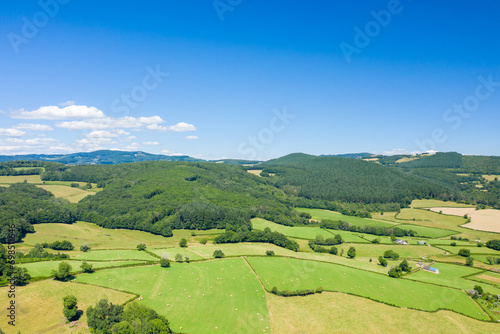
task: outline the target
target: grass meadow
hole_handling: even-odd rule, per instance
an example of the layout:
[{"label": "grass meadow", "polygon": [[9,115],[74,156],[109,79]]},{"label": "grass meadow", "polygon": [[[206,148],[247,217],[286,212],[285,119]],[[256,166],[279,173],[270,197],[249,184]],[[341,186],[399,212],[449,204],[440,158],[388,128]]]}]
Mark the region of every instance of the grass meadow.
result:
[{"label": "grass meadow", "polygon": [[[52,275],[52,270],[57,270],[59,265],[64,260],[60,260],[56,261],[44,261],[28,263],[21,264],[17,265],[22,268],[26,268],[32,277],[46,277]],[[92,265],[94,269],[106,268],[111,267],[117,267],[145,263],[140,261],[102,261],[98,262],[88,261],[87,263]],[[85,261],[77,261],[69,260],[65,262],[68,262],[72,268],[71,272],[74,273],[81,272],[80,266]]]},{"label": "grass meadow", "polygon": [[422,312],[414,310],[393,307],[361,297],[340,293],[323,292],[322,294],[317,294],[304,297],[290,297],[284,298],[268,294],[267,302],[271,318],[272,333],[304,333],[327,334],[338,331],[344,333],[400,333],[404,332],[411,333],[458,333],[481,334],[498,332],[498,324],[480,321],[448,311],[440,311],[436,313]]},{"label": "grass meadow", "polygon": [[296,208],[297,211],[309,213],[313,217],[311,218],[320,221],[324,219],[332,220],[336,221],[341,220],[357,226],[369,226],[390,227],[393,225],[392,223],[378,220],[343,215],[339,213],[327,210],[317,209],[300,208]]},{"label": "grass meadow", "polygon": [[[101,299],[106,299],[115,304],[122,304],[135,297],[135,295],[110,289],[100,287],[69,282],[61,282],[53,280],[42,280],[44,281],[32,282],[25,286],[16,286],[16,325],[14,329],[12,326],[6,326],[7,312],[6,307],[1,307],[0,312],[0,316],[2,320],[2,328],[7,334],[14,333],[47,333],[56,334],[71,333],[75,334],[82,333],[90,333],[86,326],[86,317],[85,313],[81,316],[78,327],[69,327],[71,326],[63,315],[63,297],[70,295],[75,295],[78,301],[77,307],[84,312],[89,306],[93,306]],[[8,292],[7,286],[0,288],[0,306],[9,305]]]},{"label": "grass meadow", "polygon": [[450,310],[481,320],[488,320],[489,318],[475,302],[464,292],[459,290],[431,285],[404,279],[394,279],[387,276],[338,265],[285,258],[255,258],[247,259],[263,282],[269,282],[269,290],[275,286],[280,290],[315,289],[322,286],[327,291],[343,292],[368,298],[396,306],[428,311],[436,311],[440,309]]},{"label": "grass meadow", "polygon": [[265,293],[257,278],[244,259],[236,258],[184,264],[175,263],[169,268],[163,268],[158,265],[153,266],[112,269],[90,274],[78,275],[76,281],[84,283],[108,287],[140,294],[144,299],[140,302],[152,308],[169,319],[174,331],[188,333],[260,333],[270,331],[270,322],[266,302]]},{"label": "grass meadow", "polygon": [[126,250],[115,249],[113,250],[105,250],[89,251],[78,255],[73,257],[74,259],[92,261],[102,261],[125,260],[133,260],[156,261],[160,260],[143,251],[133,250],[128,249]]}]

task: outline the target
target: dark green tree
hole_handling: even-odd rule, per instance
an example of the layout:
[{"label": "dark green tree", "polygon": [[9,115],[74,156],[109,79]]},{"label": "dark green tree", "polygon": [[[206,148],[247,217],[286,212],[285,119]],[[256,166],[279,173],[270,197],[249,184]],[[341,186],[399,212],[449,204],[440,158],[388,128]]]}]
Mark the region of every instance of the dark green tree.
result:
[{"label": "dark green tree", "polygon": [[381,265],[384,267],[387,267],[388,263],[386,259],[384,257],[380,256],[379,257],[378,259],[380,264]]},{"label": "dark green tree", "polygon": [[68,295],[63,298],[63,313],[67,320],[70,321],[74,320],[77,316],[78,309],[77,306],[77,298],[73,295]]},{"label": "dark green tree", "polygon": [[348,251],[347,252],[347,256],[350,258],[354,258],[356,255],[356,249],[354,247],[350,247]]},{"label": "dark green tree", "polygon": [[182,238],[179,243],[179,246],[182,247],[187,247],[187,242],[186,238]]},{"label": "dark green tree", "polygon": [[471,257],[467,257],[465,262],[466,266],[470,266],[472,267],[474,263],[474,259]]},{"label": "dark green tree", "polygon": [[470,255],[470,250],[468,249],[460,249],[458,253],[458,255],[462,256],[463,257],[469,257]]},{"label": "dark green tree", "polygon": [[83,272],[87,273],[91,273],[95,271],[94,270],[92,264],[90,264],[85,261],[84,261],[80,267],[83,271]]},{"label": "dark green tree", "polygon": [[140,243],[137,245],[137,249],[140,251],[142,251],[146,250],[146,244],[144,243]]},{"label": "dark green tree", "polygon": [[64,262],[59,263],[58,269],[57,271],[53,270],[52,272],[55,277],[55,279],[62,281],[64,281],[68,279],[69,276],[70,278],[70,273],[72,269],[71,265],[67,262],[63,261]]},{"label": "dark green tree", "polygon": [[221,251],[223,250],[215,250],[213,254],[214,258],[224,258],[225,256],[225,254]]}]

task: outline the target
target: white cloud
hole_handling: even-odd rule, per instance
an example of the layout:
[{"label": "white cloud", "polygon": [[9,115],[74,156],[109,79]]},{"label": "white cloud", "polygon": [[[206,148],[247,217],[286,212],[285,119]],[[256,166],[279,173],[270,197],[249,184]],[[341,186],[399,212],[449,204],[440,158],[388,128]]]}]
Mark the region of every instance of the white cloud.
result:
[{"label": "white cloud", "polygon": [[51,126],[47,125],[38,124],[28,123],[21,123],[17,125],[12,128],[18,129],[36,131],[53,131],[53,129]]},{"label": "white cloud", "polygon": [[196,131],[196,129],[194,125],[183,122],[180,122],[175,125],[166,127],[171,131],[181,132],[190,131]]},{"label": "white cloud", "polygon": [[151,117],[143,117],[137,118],[133,117],[113,118],[109,117],[90,119],[82,121],[69,121],[57,122],[55,125],[56,127],[63,128],[70,130],[99,130],[106,129],[129,128],[140,128],[146,126],[149,128],[151,126],[157,126],[157,123],[163,123],[164,121],[161,117],[157,116],[153,116]]},{"label": "white cloud", "polygon": [[162,150],[162,154],[172,156],[183,156],[187,154],[173,152],[173,151],[168,150],[164,149],[166,150]]},{"label": "white cloud", "polygon": [[75,149],[67,145],[56,140],[57,139],[42,137],[44,138],[35,138],[26,140],[18,138],[12,138],[0,139],[0,154],[8,154],[12,155],[17,154],[55,154],[70,153],[75,152]]},{"label": "white cloud", "polygon": [[26,133],[27,132],[12,128],[7,129],[3,128],[0,128],[0,136],[22,136],[26,134]]},{"label": "white cloud", "polygon": [[137,143],[131,143],[131,144],[123,148],[125,150],[129,150],[134,151],[139,149],[139,144]]},{"label": "white cloud", "polygon": [[161,143],[154,141],[156,142],[152,142],[151,141],[147,142],[144,142],[141,144],[146,145],[156,146],[160,144]]},{"label": "white cloud", "polygon": [[22,109],[15,111],[11,114],[11,118],[26,119],[40,119],[53,120],[73,118],[104,118],[105,116],[103,112],[94,107],[90,107],[82,105],[71,105],[66,107],[52,106],[43,106],[36,110],[32,111],[26,111]]},{"label": "white cloud", "polygon": [[185,138],[185,139],[190,140],[195,140],[200,138],[197,136],[188,136],[186,137]]},{"label": "white cloud", "polygon": [[119,136],[119,135],[110,131],[101,130],[97,130],[93,131],[85,136],[88,138],[114,138]]},{"label": "white cloud", "polygon": [[151,124],[153,125],[149,125],[145,127],[150,130],[161,131],[166,131],[167,129],[167,127],[156,125],[158,124]]},{"label": "white cloud", "polygon": [[66,106],[74,105],[75,103],[75,101],[69,100],[68,101],[60,103],[59,102],[59,106],[65,107]]}]

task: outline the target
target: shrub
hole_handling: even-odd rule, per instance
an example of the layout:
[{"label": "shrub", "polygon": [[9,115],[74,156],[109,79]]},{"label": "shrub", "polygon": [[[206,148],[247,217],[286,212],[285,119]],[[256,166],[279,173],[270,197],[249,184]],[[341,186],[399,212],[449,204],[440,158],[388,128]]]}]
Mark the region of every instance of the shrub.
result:
[{"label": "shrub", "polygon": [[386,250],[384,253],[383,257],[385,258],[389,258],[395,260],[399,259],[399,254],[391,250]]},{"label": "shrub", "polygon": [[70,186],[74,188],[78,188],[79,187],[79,183],[71,183]]},{"label": "shrub", "polygon": [[402,271],[400,267],[393,267],[389,270],[388,274],[389,276],[394,278],[398,278],[402,275]]},{"label": "shrub", "polygon": [[181,254],[177,253],[175,257],[175,261],[178,262],[182,262],[183,260],[183,258]]},{"label": "shrub", "polygon": [[179,246],[182,247],[187,247],[187,240],[184,238],[182,238],[179,243]]},{"label": "shrub", "polygon": [[458,253],[458,255],[465,257],[469,257],[470,255],[470,250],[468,249],[460,249]]},{"label": "shrub", "polygon": [[185,256],[185,261],[186,263],[190,263],[190,258],[187,256]]},{"label": "shrub", "polygon": [[275,256],[275,252],[271,250],[267,250],[266,253],[267,256]]},{"label": "shrub", "polygon": [[466,259],[466,263],[465,261],[466,266],[473,266],[474,260],[472,257],[467,257]]},{"label": "shrub", "polygon": [[337,255],[338,253],[338,249],[334,246],[332,246],[329,250],[328,252],[333,255]]},{"label": "shrub", "polygon": [[140,243],[137,245],[137,249],[140,251],[142,251],[146,250],[146,244],[144,243]]},{"label": "shrub", "polygon": [[353,258],[356,256],[356,249],[354,247],[350,247],[347,253],[347,256],[352,259]]},{"label": "shrub", "polygon": [[387,260],[383,257],[381,255],[378,259],[381,266],[382,265],[383,267],[387,267],[388,263]]},{"label": "shrub", "polygon": [[450,246],[456,246],[457,245],[456,242],[452,242],[451,241]]},{"label": "shrub", "polygon": [[83,272],[87,273],[91,273],[94,272],[93,266],[90,264],[88,264],[85,260],[85,263],[84,261],[80,267],[83,271]]},{"label": "shrub", "polygon": [[486,243],[486,247],[496,250],[500,251],[500,240],[491,240]]},{"label": "shrub", "polygon": [[204,238],[200,240],[200,243],[204,245],[208,242],[208,239],[206,238]]},{"label": "shrub", "polygon": [[86,242],[80,247],[80,251],[85,252],[89,251],[91,249],[90,245],[89,247],[87,242]]},{"label": "shrub", "polygon": [[221,251],[223,250],[215,250],[213,254],[214,258],[224,258],[225,256],[225,254]]},{"label": "shrub", "polygon": [[380,244],[380,238],[376,238],[372,240],[371,243],[376,244]]},{"label": "shrub", "polygon": [[62,281],[66,280],[70,275],[70,273],[72,269],[71,265],[67,262],[63,262],[59,263],[58,271],[52,271],[52,272],[55,277],[55,279]]}]

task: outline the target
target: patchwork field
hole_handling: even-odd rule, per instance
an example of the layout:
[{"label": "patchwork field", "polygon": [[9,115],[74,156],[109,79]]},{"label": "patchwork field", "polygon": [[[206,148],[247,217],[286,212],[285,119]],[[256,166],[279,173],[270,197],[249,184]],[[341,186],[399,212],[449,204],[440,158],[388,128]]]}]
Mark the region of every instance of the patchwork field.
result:
[{"label": "patchwork field", "polygon": [[36,243],[51,242],[58,240],[70,240],[77,250],[86,241],[92,249],[101,249],[126,248],[135,249],[138,244],[142,242],[146,244],[148,248],[159,247],[177,246],[181,238],[191,238],[191,232],[187,230],[173,230],[174,236],[169,238],[164,237],[141,231],[120,229],[106,229],[91,223],[83,222],[77,222],[73,224],[38,224],[34,226],[36,233],[28,234],[20,245],[35,245]]},{"label": "patchwork field", "polygon": [[[60,263],[64,261],[43,261],[30,263],[20,264],[19,267],[26,268],[32,277],[42,276],[45,277],[52,275],[52,270],[57,270]],[[137,264],[144,263],[139,261],[102,261],[98,262],[88,261],[87,263],[92,265],[94,269],[106,268],[113,267],[118,267]],[[72,268],[71,272],[74,273],[81,272],[80,266],[85,261],[75,261],[71,260],[66,262],[70,264]]]},{"label": "patchwork field", "polygon": [[89,195],[95,195],[95,192],[82,190],[83,189],[76,188],[60,185],[39,185],[37,186],[52,193],[56,197],[68,199],[72,203],[77,203],[82,199]]},{"label": "patchwork field", "polygon": [[147,253],[143,251],[133,250],[99,250],[95,251],[89,251],[78,255],[73,257],[74,258],[80,260],[108,261],[113,260],[136,260],[155,261],[159,261],[159,259],[154,257]]},{"label": "patchwork field", "polygon": [[[471,280],[461,277],[481,272],[483,271],[474,268],[445,263],[436,263],[431,266],[439,268],[439,274],[436,274],[421,270],[413,274],[406,277],[407,279],[450,287],[465,290],[472,289],[477,283]],[[490,285],[482,288],[491,293],[500,294],[500,290]]]},{"label": "patchwork field", "polygon": [[455,231],[435,228],[416,225],[414,224],[402,224],[396,226],[402,229],[411,230],[412,230],[422,237],[435,238],[439,238],[448,236],[456,233]]},{"label": "patchwork field", "polygon": [[0,176],[0,183],[3,184],[10,184],[22,182],[27,181],[27,183],[36,183],[40,184],[43,182],[40,177],[40,175],[17,175],[15,176]]},{"label": "patchwork field", "polygon": [[498,288],[500,288],[500,274],[491,272],[484,272],[477,275],[470,277],[470,279],[481,282],[493,285],[497,287]]},{"label": "patchwork field", "polygon": [[303,297],[292,297],[284,298],[268,294],[267,303],[270,314],[272,333],[281,333],[300,334],[304,333],[327,334],[334,332],[345,333],[399,333],[403,332],[414,333],[429,333],[429,325],[434,333],[463,333],[476,334],[493,333],[499,330],[497,324],[480,321],[448,311],[440,311],[432,313],[393,307],[356,296],[340,293],[322,292],[324,293]]},{"label": "patchwork field", "polygon": [[243,259],[237,258],[184,264],[173,263],[171,268],[164,268],[157,266],[116,269],[107,270],[93,274],[83,274],[78,276],[76,281],[89,284],[129,291],[139,294],[144,298],[140,303],[147,305],[166,317],[170,320],[173,330],[186,333],[262,333],[270,330],[270,321],[266,305],[265,292],[251,269]]},{"label": "patchwork field", "polygon": [[454,289],[430,285],[403,279],[394,279],[387,276],[333,264],[306,261],[286,258],[254,258],[247,259],[263,282],[270,282],[270,287],[276,286],[280,290],[315,289],[320,286],[329,291],[343,292],[376,300],[401,307],[413,308],[418,310],[435,311],[442,309],[450,310],[481,320],[488,320],[489,318],[475,302],[464,292]]},{"label": "patchwork field", "polygon": [[438,246],[443,249],[444,249],[453,254],[458,254],[459,250],[461,249],[465,249],[470,250],[471,255],[478,254],[485,254],[491,256],[495,256],[500,257],[500,251],[496,251],[496,250],[485,247],[470,247],[472,246],[467,247],[463,246],[464,247],[456,246]]},{"label": "patchwork field", "polygon": [[475,206],[462,203],[458,203],[449,201],[444,201],[432,199],[424,199],[420,200],[413,200],[410,206],[413,208],[430,208],[439,207],[460,208],[475,208],[473,207]]},{"label": "patchwork field", "polygon": [[442,214],[450,215],[459,216],[463,217],[465,215],[469,215],[474,212],[476,211],[476,209],[471,207],[472,208],[460,208],[440,207],[434,207],[430,209],[430,210],[437,213],[442,212]]},{"label": "patchwork field", "polygon": [[263,219],[257,218],[252,219],[252,224],[253,228],[260,230],[264,230],[267,226],[273,231],[279,232],[287,236],[295,238],[309,239],[313,239],[320,235],[326,238],[332,238],[336,234],[340,234],[345,242],[354,242],[365,243],[368,241],[351,232],[332,230],[325,230],[318,227],[293,227],[277,224]]},{"label": "patchwork field", "polygon": [[[107,299],[111,302],[117,304],[122,304],[134,297],[134,295],[127,293],[95,286],[79,284],[70,282],[60,282],[53,280],[43,280],[45,281],[33,282],[25,286],[20,286],[16,287],[16,303],[17,307],[16,322],[15,329],[10,326],[5,326],[5,321],[7,313],[6,307],[0,308],[0,316],[2,320],[2,329],[8,334],[13,333],[49,333],[53,334],[66,333],[90,333],[86,327],[86,316],[85,312],[80,319],[78,327],[71,327],[67,324],[62,312],[63,308],[63,297],[71,294],[76,296],[78,300],[78,308],[84,312],[89,307],[94,305],[101,299]],[[0,305],[9,305],[8,292],[7,286],[0,288]]]},{"label": "patchwork field", "polygon": [[373,219],[362,218],[353,216],[348,216],[335,212],[326,210],[316,209],[300,208],[296,208],[297,211],[309,213],[312,217],[312,219],[320,220],[325,219],[337,221],[337,220],[341,220],[357,226],[369,226],[390,227],[394,225],[392,223]]},{"label": "patchwork field", "polygon": [[487,209],[485,210],[480,210],[470,213],[471,222],[467,224],[463,225],[463,227],[472,229],[476,230],[487,231],[491,232],[500,233],[500,210]]},{"label": "patchwork field", "polygon": [[427,256],[441,254],[446,253],[442,250],[434,247],[424,246],[404,245],[394,244],[390,245],[380,244],[353,244],[345,243],[335,246],[339,249],[339,253],[343,249],[345,255],[350,247],[355,247],[356,251],[356,256],[365,257],[371,257],[375,259],[384,254],[385,250],[392,250],[400,255],[400,258],[411,258],[418,259],[423,256]]}]

